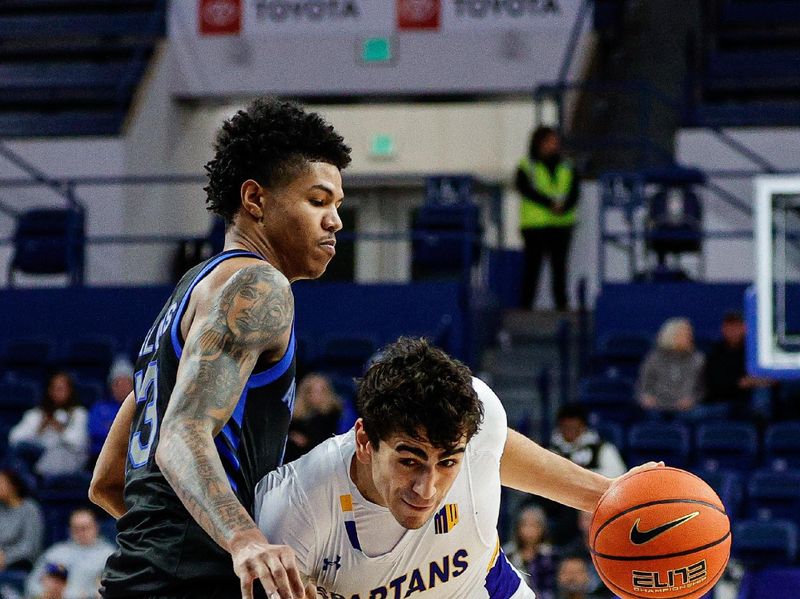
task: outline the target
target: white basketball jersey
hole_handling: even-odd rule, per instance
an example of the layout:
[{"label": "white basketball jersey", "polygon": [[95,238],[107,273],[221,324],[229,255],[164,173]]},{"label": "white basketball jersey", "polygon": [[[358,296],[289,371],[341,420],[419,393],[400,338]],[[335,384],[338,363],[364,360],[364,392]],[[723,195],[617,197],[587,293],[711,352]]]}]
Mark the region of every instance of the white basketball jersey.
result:
[{"label": "white basketball jersey", "polygon": [[500,503],[499,464],[507,434],[505,413],[496,395],[480,379],[473,379],[473,385],[484,406],[484,420],[480,430],[468,444],[459,474],[432,520],[417,530],[403,530],[389,511],[364,499],[348,475],[355,448],[354,431],[327,440],[305,456],[270,473],[257,485],[254,512],[258,524],[270,542],[289,545],[295,550],[299,569],[316,586],[318,599],[404,599],[419,594],[421,599],[533,599],[534,595],[500,550],[496,527]]}]

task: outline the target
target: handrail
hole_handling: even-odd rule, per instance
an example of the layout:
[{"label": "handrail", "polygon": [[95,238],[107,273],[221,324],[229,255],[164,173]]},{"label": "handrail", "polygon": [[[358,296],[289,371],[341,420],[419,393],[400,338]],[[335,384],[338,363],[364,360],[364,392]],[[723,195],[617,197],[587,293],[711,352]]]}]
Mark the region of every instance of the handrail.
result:
[{"label": "handrail", "polygon": [[56,179],[48,176],[10,149],[0,140],[0,156],[15,166],[21,169],[30,175],[31,179],[40,185],[44,185],[61,195],[72,205],[82,206],[80,200],[75,196],[74,191],[67,181]]},{"label": "handrail", "polygon": [[565,81],[569,74],[573,61],[581,31],[590,12],[591,0],[583,0],[572,26],[568,43],[561,61],[558,78],[560,82]]}]

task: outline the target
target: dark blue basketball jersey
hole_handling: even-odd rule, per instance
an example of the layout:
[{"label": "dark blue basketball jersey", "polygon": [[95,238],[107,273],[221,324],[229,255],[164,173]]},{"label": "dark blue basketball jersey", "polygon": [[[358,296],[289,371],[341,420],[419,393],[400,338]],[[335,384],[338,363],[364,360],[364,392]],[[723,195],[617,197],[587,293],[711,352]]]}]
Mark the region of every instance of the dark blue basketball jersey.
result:
[{"label": "dark blue basketball jersey", "polygon": [[[136,408],[130,434],[124,493],[127,513],[118,520],[117,551],[108,559],[102,581],[102,594],[108,598],[161,594],[189,588],[229,587],[238,595],[239,584],[234,572],[230,555],[216,544],[186,510],[155,462],[161,423],[173,390],[184,342],[180,330],[180,324],[194,287],[224,260],[244,256],[261,258],[247,251],[231,250],[222,253],[188,271],[178,284],[144,340],[136,364],[135,382]],[[232,489],[245,508],[251,513],[255,486],[262,477],[282,463],[288,429],[295,398],[295,338],[293,329],[287,351],[277,363],[266,363],[259,359],[229,420],[214,441]]]}]

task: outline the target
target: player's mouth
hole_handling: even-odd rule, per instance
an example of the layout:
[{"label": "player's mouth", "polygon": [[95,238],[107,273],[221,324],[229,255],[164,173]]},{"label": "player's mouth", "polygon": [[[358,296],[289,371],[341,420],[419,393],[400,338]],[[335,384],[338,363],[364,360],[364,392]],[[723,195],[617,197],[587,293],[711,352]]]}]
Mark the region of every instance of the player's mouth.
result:
[{"label": "player's mouth", "polygon": [[320,244],[323,250],[330,254],[332,256],[334,256],[336,252],[335,248],[336,242],[335,238],[331,238],[329,239],[323,240]]},{"label": "player's mouth", "polygon": [[403,499],[403,502],[414,511],[421,512],[426,512],[431,510],[436,504],[422,505],[422,506],[411,503]]}]

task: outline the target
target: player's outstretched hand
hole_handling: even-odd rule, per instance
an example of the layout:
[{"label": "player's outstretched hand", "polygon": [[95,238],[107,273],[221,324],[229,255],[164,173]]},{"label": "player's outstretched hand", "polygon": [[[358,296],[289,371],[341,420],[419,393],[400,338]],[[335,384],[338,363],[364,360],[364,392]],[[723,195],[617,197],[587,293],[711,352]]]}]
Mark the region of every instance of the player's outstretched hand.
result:
[{"label": "player's outstretched hand", "polygon": [[293,550],[286,545],[270,545],[257,529],[238,538],[231,545],[231,552],[234,570],[239,578],[242,599],[253,599],[253,585],[256,579],[260,581],[270,599],[305,599],[305,586],[301,581]]},{"label": "player's outstretched hand", "polygon": [[612,484],[617,481],[637,473],[656,468],[665,466],[665,463],[662,461],[657,462],[653,461],[650,461],[632,468],[622,475],[613,480]]}]

